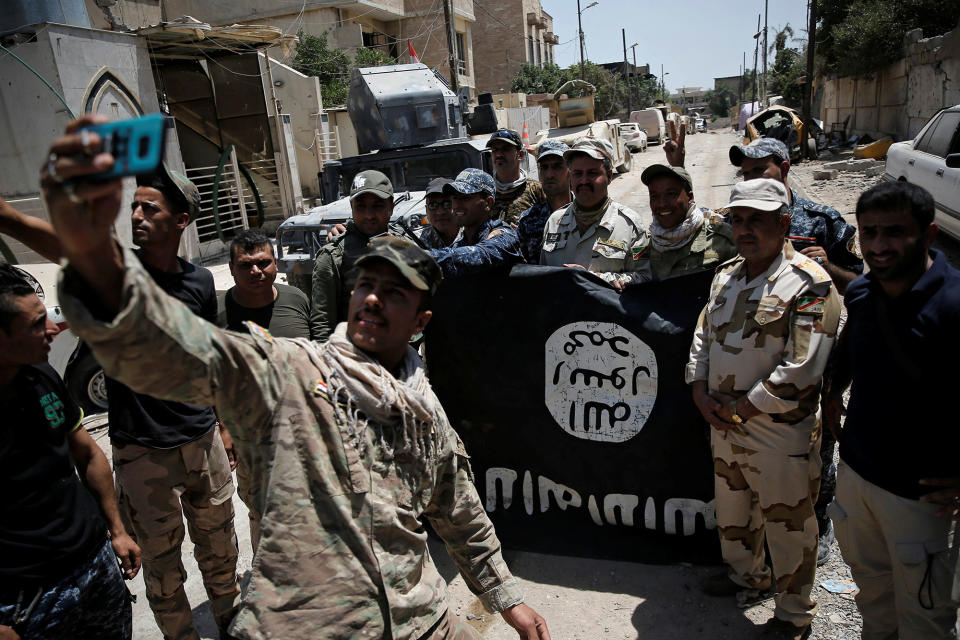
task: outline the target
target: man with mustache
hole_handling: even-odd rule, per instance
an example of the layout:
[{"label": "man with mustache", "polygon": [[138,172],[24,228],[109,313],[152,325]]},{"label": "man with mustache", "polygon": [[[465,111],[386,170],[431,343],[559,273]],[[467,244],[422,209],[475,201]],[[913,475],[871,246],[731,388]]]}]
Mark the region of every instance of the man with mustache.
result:
[{"label": "man with mustache", "polygon": [[[860,590],[855,599],[863,618],[863,639],[900,638],[904,640],[954,638],[958,601],[951,589],[957,559],[960,475],[956,452],[960,451],[960,432],[956,427],[956,376],[953,369],[960,353],[954,336],[960,315],[960,272],[948,264],[945,254],[931,248],[938,231],[933,198],[922,188],[904,181],[879,184],[860,195],[856,208],[860,245],[870,272],[850,283],[845,294],[848,316],[835,353],[834,371],[825,401],[828,424],[839,433],[840,458],[835,499],[828,511],[835,524],[837,541]],[[852,382],[843,430],[839,431],[844,390]]]},{"label": "man with mustache", "polygon": [[540,182],[547,199],[531,207],[522,213],[517,224],[517,232],[524,261],[530,264],[538,264],[543,244],[544,228],[548,219],[553,212],[566,207],[572,200],[569,179],[569,172],[562,156],[570,147],[561,141],[553,140],[546,140],[537,147],[537,163]]},{"label": "man with mustache", "polygon": [[444,277],[448,278],[477,273],[512,264],[520,260],[517,233],[510,225],[491,216],[494,203],[495,184],[493,177],[479,169],[467,168],[460,173],[454,181],[444,186],[444,195],[451,199],[454,217],[462,228],[460,237],[449,248],[433,249],[428,251],[441,267]]},{"label": "man with mustache", "polygon": [[368,170],[359,173],[354,177],[349,195],[352,216],[343,233],[324,245],[317,254],[312,276],[311,291],[311,327],[313,339],[322,342],[329,338],[337,324],[346,319],[347,305],[352,287],[353,268],[356,257],[363,252],[372,237],[387,234],[406,237],[406,232],[401,226],[390,222],[394,206],[394,191],[390,179],[380,171]]},{"label": "man with mustache", "polygon": [[[110,227],[118,207],[121,182],[79,183],[68,193],[45,170],[41,177],[45,197],[68,263],[62,275],[61,301],[75,331],[87,341],[106,371],[141,389],[172,400],[214,405],[245,440],[259,444],[254,450],[267,469],[261,545],[257,549],[249,591],[228,633],[239,638],[396,638],[400,640],[460,640],[480,637],[448,610],[445,581],[431,559],[423,520],[428,518],[479,600],[512,626],[522,640],[550,640],[545,620],[524,603],[520,587],[503,562],[498,539],[473,484],[469,458],[431,388],[420,357],[407,342],[431,320],[430,302],[442,277],[437,264],[407,239],[378,237],[356,261],[358,271],[346,318],[326,343],[276,338],[264,332],[245,334],[224,331],[194,315],[152,282],[134,256],[111,239]],[[50,147],[59,176],[78,179],[113,164],[108,153],[77,160],[82,143],[75,127],[97,120],[85,115]]]},{"label": "man with mustache", "polygon": [[709,209],[698,207],[693,199],[693,187],[691,175],[683,168],[654,163],[641,174],[641,180],[648,188],[652,219],[650,227],[651,248],[649,254],[650,266],[653,277],[661,280],[668,277],[713,267],[737,255],[737,251],[733,244],[731,228],[719,216]]},{"label": "man with mustache", "polygon": [[[132,535],[142,549],[143,574],[147,597],[159,628],[169,638],[198,638],[183,584],[186,578],[180,550],[184,536],[184,516],[196,549],[195,553],[218,627],[224,631],[238,609],[240,593],[236,575],[237,549],[232,500],[234,488],[228,457],[211,406],[157,399],[148,388],[135,390],[108,374],[109,426],[120,506]],[[214,323],[218,308],[212,273],[177,256],[182,231],[199,216],[200,192],[184,175],[164,169],[154,175],[138,176],[131,212],[133,241],[140,249],[131,254],[142,263],[143,271],[167,295],[180,300],[192,314]]]},{"label": "man with mustache", "polygon": [[513,129],[500,129],[492,134],[486,145],[491,151],[494,168],[496,193],[492,213],[493,217],[514,225],[523,212],[538,203],[545,201],[546,197],[539,182],[528,178],[526,174],[520,167],[520,163],[526,153],[520,136]]},{"label": "man with mustache", "polygon": [[608,198],[608,188],[612,178],[613,149],[607,140],[580,137],[564,154],[575,199],[570,205],[551,214],[545,226],[540,264],[587,269],[621,292],[627,284],[650,280],[648,253],[649,239],[638,213]]},{"label": "man with mustache", "polygon": [[[726,572],[703,585],[709,595],[736,595],[742,605],[775,586],[778,592],[770,633],[787,638],[805,638],[817,608],[812,592],[816,568],[817,524],[813,508],[819,483],[820,387],[840,317],[840,302],[828,273],[814,261],[795,250],[785,239],[790,225],[787,190],[781,183],[767,178],[738,183],[732,190],[730,204],[733,238],[740,256],[722,265],[714,279],[707,302],[694,333],[686,375],[696,404],[709,426],[714,465],[717,525]],[[769,547],[773,575],[765,563],[764,540]]]}]

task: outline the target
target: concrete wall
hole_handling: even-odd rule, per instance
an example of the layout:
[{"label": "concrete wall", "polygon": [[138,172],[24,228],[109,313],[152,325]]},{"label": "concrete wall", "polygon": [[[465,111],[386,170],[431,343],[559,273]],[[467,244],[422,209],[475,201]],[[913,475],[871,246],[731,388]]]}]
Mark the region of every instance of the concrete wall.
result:
[{"label": "concrete wall", "polygon": [[304,197],[315,198],[320,196],[319,182],[316,175],[320,168],[314,149],[315,131],[323,129],[320,116],[322,112],[319,80],[315,77],[306,76],[287,66],[271,58],[268,75],[264,56],[261,52],[260,61],[265,96],[271,96],[271,83],[278,105],[268,98],[266,102],[269,116],[277,116],[277,106],[280,113],[290,114],[295,146],[298,172]]},{"label": "concrete wall", "polygon": [[[77,115],[82,114],[89,99],[96,111],[115,118],[127,118],[137,112],[124,94],[108,87],[95,94],[91,89],[95,82],[107,70],[129,91],[146,114],[160,109],[145,40],[134,35],[59,25],[46,25],[38,30],[36,41],[18,45],[14,51],[50,83]],[[0,130],[0,195],[15,202],[26,213],[48,220],[39,191],[39,168],[45,160],[50,142],[62,133],[71,116],[55,96],[30,72],[11,56],[4,56],[0,63]],[[174,169],[182,169],[182,162],[175,134],[168,130],[165,161]],[[181,255],[193,260],[199,255],[195,227],[190,227],[181,244]],[[118,236],[130,244],[130,217],[123,208],[116,222]],[[13,250],[25,261],[40,261],[36,255],[7,239]],[[124,203],[132,200],[135,183],[131,177],[124,181]]]},{"label": "concrete wall", "polygon": [[[401,62],[410,62],[407,45],[408,38],[422,62],[431,68],[435,68],[448,79],[450,72],[448,59],[449,53],[444,25],[444,17],[442,9],[432,0],[407,0],[405,18],[398,25],[397,36],[400,41]],[[462,35],[466,46],[465,56],[459,52],[466,63],[465,73],[458,74],[459,85],[470,87],[474,96],[477,92],[474,53],[474,35],[476,27],[473,0],[454,0],[454,30]]]},{"label": "concrete wall", "polygon": [[895,140],[911,139],[939,109],[960,103],[960,27],[946,34],[921,40],[919,29],[907,33],[905,37],[905,57],[868,77],[837,77],[826,79],[819,78],[815,90],[820,97],[818,111],[828,132],[832,123],[841,123],[849,117],[846,136],[868,134],[875,138],[890,136]]},{"label": "concrete wall", "polygon": [[133,29],[159,24],[162,20],[162,11],[161,4],[155,0],[117,0],[113,6],[102,8],[97,4],[96,0],[85,0],[87,10],[92,28],[107,30],[123,30],[123,26]]},{"label": "concrete wall", "polygon": [[260,24],[271,24],[271,19],[286,16],[297,17],[303,12],[305,29],[309,23],[306,19],[307,14],[319,9],[334,9],[348,6],[359,14],[370,15],[383,20],[402,18],[404,11],[404,0],[355,0],[349,3],[332,0],[245,0],[165,0],[165,7],[168,18],[189,15],[212,24],[222,25],[236,23],[256,22]]},{"label": "concrete wall", "polygon": [[[544,64],[544,58],[552,59],[552,45],[544,43],[545,34],[553,29],[553,22],[549,15],[545,15],[539,0],[484,0],[481,19],[475,23],[473,37],[476,49],[483,52],[483,64],[477,67],[477,92],[508,93],[513,78],[523,63],[537,64],[536,50],[540,49],[540,65]],[[545,27],[541,28],[528,23],[527,16],[530,12],[543,17]],[[534,57],[530,56],[530,38],[534,42]],[[549,56],[542,53],[549,48]]]}]

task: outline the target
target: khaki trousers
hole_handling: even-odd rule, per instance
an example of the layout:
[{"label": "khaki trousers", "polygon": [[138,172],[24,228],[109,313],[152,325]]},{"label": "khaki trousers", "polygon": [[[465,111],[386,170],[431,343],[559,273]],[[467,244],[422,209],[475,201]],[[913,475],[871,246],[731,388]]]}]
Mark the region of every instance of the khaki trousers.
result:
[{"label": "khaki trousers", "polygon": [[863,618],[862,640],[930,640],[954,638],[953,631],[957,618],[957,602],[950,596],[957,559],[957,524],[947,516],[935,516],[937,506],[897,496],[867,481],[841,461],[839,466],[836,498],[828,509],[842,553],[860,590],[856,602]]},{"label": "khaki trousers", "polygon": [[192,640],[199,637],[193,626],[191,609],[183,587],[186,575],[181,559],[181,546],[185,533],[183,517],[186,516],[195,555],[217,624],[223,631],[228,626],[239,604],[240,596],[236,573],[238,549],[233,523],[234,511],[232,503],[233,485],[229,464],[218,430],[214,428],[202,438],[170,450],[155,449],[129,444],[113,445],[113,459],[120,510],[128,532],[140,545],[142,552],[142,568],[147,595],[157,623],[166,640]]},{"label": "khaki trousers", "polygon": [[[817,605],[812,596],[817,556],[817,525],[813,507],[818,493],[821,467],[817,441],[806,456],[793,456],[772,452],[751,450],[728,442],[717,430],[711,429],[711,441],[714,458],[717,527],[720,537],[722,555],[734,582],[748,588],[765,590],[775,586],[777,592],[775,614],[777,618],[798,626],[808,626],[816,612]],[[764,546],[765,538],[770,552],[774,583],[765,561]]]}]

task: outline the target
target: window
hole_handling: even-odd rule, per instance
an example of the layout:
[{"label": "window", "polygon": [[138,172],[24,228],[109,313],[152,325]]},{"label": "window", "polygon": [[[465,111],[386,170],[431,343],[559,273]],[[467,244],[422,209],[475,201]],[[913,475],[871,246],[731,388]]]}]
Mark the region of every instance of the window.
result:
[{"label": "window", "polygon": [[534,55],[534,44],[532,36],[528,36],[528,59],[530,64],[533,64],[535,60]]},{"label": "window", "polygon": [[456,31],[456,47],[457,55],[458,73],[461,75],[468,75],[467,70],[467,62],[465,38],[465,34]]},{"label": "window", "polygon": [[541,48],[541,44],[539,40],[536,40],[535,43],[536,63],[538,67],[542,67]]},{"label": "window", "polygon": [[938,121],[932,124],[917,146],[918,150],[943,158],[951,151],[951,142],[955,139],[960,121],[960,112],[943,112],[938,117]]}]

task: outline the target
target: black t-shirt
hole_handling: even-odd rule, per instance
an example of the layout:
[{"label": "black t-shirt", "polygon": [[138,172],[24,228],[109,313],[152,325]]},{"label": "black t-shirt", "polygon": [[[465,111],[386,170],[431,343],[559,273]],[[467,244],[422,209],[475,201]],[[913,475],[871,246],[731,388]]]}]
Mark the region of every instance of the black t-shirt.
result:
[{"label": "black t-shirt", "polygon": [[234,300],[232,294],[234,287],[218,298],[219,305],[217,323],[221,327],[236,331],[245,331],[243,321],[251,321],[269,330],[273,336],[291,338],[310,338],[309,301],[305,294],[295,287],[278,283],[274,285],[278,294],[273,302],[263,307],[251,308],[242,306]]},{"label": "black t-shirt", "polygon": [[[162,400],[134,392],[121,383],[108,377],[106,383],[109,402],[109,420],[110,436],[113,442],[119,444],[135,444],[151,448],[171,449],[193,441],[208,433],[217,422],[213,408]],[[213,276],[209,271],[178,258],[181,272],[171,273],[157,270],[143,264],[147,271],[158,285],[169,295],[181,301],[196,315],[211,322],[216,322],[217,304]]]},{"label": "black t-shirt", "polygon": [[57,373],[48,364],[24,366],[11,383],[0,391],[0,400],[4,409],[4,425],[0,430],[0,485],[6,494],[0,502],[0,591],[6,591],[32,584],[49,585],[67,575],[97,552],[106,540],[107,525],[93,496],[80,481],[69,453],[67,435],[80,427],[82,412],[72,400]]}]

